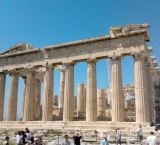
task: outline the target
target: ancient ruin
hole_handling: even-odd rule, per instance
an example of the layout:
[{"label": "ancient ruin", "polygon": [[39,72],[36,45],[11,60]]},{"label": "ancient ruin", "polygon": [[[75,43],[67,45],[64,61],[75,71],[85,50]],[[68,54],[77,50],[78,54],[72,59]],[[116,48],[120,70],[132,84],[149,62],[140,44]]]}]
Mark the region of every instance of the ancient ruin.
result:
[{"label": "ancient ruin", "polygon": [[[128,125],[139,125],[140,122],[143,125],[150,126],[151,121],[155,120],[153,82],[155,81],[159,81],[160,71],[158,64],[154,57],[149,54],[153,51],[153,47],[147,47],[146,42],[150,41],[149,31],[148,33],[149,25],[147,24],[129,24],[124,27],[121,26],[117,27],[111,27],[109,35],[82,40],[45,47],[41,49],[37,48],[32,48],[33,45],[21,43],[12,47],[6,51],[0,54],[0,114],[1,126],[15,127],[19,127],[23,124],[26,124],[30,127],[46,127],[50,128],[52,126],[59,128],[70,128],[75,126],[95,128],[98,129],[105,125],[113,125],[122,126],[127,124],[125,121],[125,101],[124,90],[122,83],[121,64],[121,60],[126,56],[134,57],[134,70],[135,80],[134,84],[135,102],[135,108],[127,108],[135,111],[135,123],[128,122]],[[111,103],[112,101],[111,110],[111,121],[104,120],[100,122],[101,118],[106,117],[105,90],[97,89],[96,78],[96,63],[101,59],[106,59],[109,58],[112,60],[112,79],[111,96],[112,94]],[[77,97],[75,101],[74,94],[74,67],[77,63],[83,61],[88,64],[87,77],[87,84],[86,88],[83,84],[78,84]],[[24,90],[22,108],[22,116],[21,114],[22,121],[16,121],[17,110],[18,80],[19,76],[24,79]],[[7,117],[7,121],[3,121],[4,98],[5,94],[5,88],[6,74],[9,74],[11,78],[9,99]],[[54,72],[55,68],[61,70],[60,89],[60,100],[58,106],[57,96],[54,96],[53,88]],[[53,106],[58,109],[58,114],[62,121],[55,121],[53,113]],[[42,108],[40,104],[41,90],[40,86],[44,82],[44,90]],[[85,119],[81,121],[75,121],[76,116],[77,117]],[[40,120],[35,120],[35,118],[42,116]],[[75,117],[75,107],[77,113]]]}]

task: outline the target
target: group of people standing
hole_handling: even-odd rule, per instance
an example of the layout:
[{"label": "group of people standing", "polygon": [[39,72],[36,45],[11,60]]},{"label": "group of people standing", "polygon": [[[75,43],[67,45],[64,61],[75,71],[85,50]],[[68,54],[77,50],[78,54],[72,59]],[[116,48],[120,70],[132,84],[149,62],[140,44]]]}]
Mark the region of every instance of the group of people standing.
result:
[{"label": "group of people standing", "polygon": [[[82,136],[81,132],[76,132],[74,136],[73,137],[74,141],[74,145],[80,145],[80,141],[82,137]],[[65,135],[64,138],[64,142],[60,145],[70,145],[70,142],[68,140],[68,135]]]},{"label": "group of people standing", "polygon": [[[19,131],[17,136],[16,137],[16,144],[19,145],[45,145],[42,140],[42,136],[40,135],[39,135],[35,137],[31,134],[29,129],[27,128],[25,128],[25,131]],[[159,145],[158,140],[156,136],[154,136],[154,134],[151,130],[150,134],[151,135],[147,137],[146,145]],[[80,145],[80,141],[82,137],[82,135],[80,131],[78,132],[76,132],[74,136],[71,137],[74,139],[74,145]],[[121,132],[119,128],[117,128],[115,129],[116,137],[116,145],[121,145]],[[137,131],[137,136],[139,139],[140,145],[143,138],[143,135],[142,126],[140,125]],[[65,135],[64,138],[64,142],[60,145],[70,145],[70,143],[68,139],[68,135]],[[101,145],[109,145],[109,143],[107,139],[107,136],[104,136],[104,138],[101,142]],[[5,145],[9,145],[9,137],[7,136],[6,135],[5,140],[3,144]]]},{"label": "group of people standing", "polygon": [[[149,136],[147,138],[146,145],[159,145],[158,140],[156,136],[153,135],[155,134],[151,131]],[[140,144],[143,138],[143,135],[142,126],[140,125],[137,131],[137,135],[139,138]]]},{"label": "group of people standing", "polygon": [[[16,145],[32,145],[30,144],[35,145],[44,145],[44,143],[43,143],[41,135],[39,135],[36,137],[35,137],[31,134],[29,129],[27,128],[25,128],[25,131],[19,131],[16,137]],[[3,144],[5,145],[9,145],[9,137],[7,136],[6,135],[5,140]]]}]

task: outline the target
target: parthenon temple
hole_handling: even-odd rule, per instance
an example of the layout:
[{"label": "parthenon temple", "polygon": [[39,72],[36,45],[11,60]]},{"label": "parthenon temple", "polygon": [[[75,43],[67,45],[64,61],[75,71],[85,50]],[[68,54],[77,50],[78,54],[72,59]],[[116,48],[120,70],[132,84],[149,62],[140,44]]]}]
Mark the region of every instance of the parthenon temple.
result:
[{"label": "parthenon temple", "polygon": [[[124,57],[129,56],[134,58],[134,80],[135,78],[134,86],[135,106],[134,110],[135,116],[135,124],[141,123],[149,126],[152,121],[155,120],[154,95],[153,85],[154,81],[159,81],[160,75],[160,71],[155,56],[150,56],[150,52],[154,51],[152,47],[148,47],[146,42],[150,42],[149,30],[150,26],[147,24],[128,24],[124,27],[120,26],[116,27],[110,27],[110,34],[98,37],[81,40],[44,47],[42,49],[38,48],[33,48],[31,44],[20,43],[1,53],[0,54],[0,124],[13,124],[17,122],[20,124],[30,123],[32,121],[34,125],[41,123],[61,123],[65,124],[69,123],[73,124],[77,122],[78,126],[85,125],[94,125],[101,121],[104,123],[126,123],[125,116],[125,98],[124,94],[125,88],[122,83],[121,61]],[[100,120],[107,116],[106,94],[106,90],[100,89],[97,88],[96,72],[96,63],[101,59],[111,59],[112,63],[112,69],[111,104],[110,114],[111,120]],[[85,87],[82,83],[78,83],[77,96],[77,101],[75,101],[74,90],[74,66],[79,62],[87,62],[87,83]],[[19,77],[24,78],[24,89],[21,116],[21,121],[16,121],[17,111],[18,81]],[[4,107],[6,76],[8,73],[11,78],[7,111],[7,116],[6,121],[3,121]],[[54,96],[54,70],[58,68],[61,72],[60,79],[60,93],[58,102],[56,96]],[[57,116],[61,119],[57,121],[53,112],[53,106],[57,106]],[[41,93],[41,83],[44,83],[44,93],[42,96]],[[40,104],[41,96],[43,97],[42,108]],[[78,122],[76,118],[83,118],[84,120]],[[76,109],[76,116],[75,113],[75,107]],[[41,118],[38,120],[35,118]]]}]

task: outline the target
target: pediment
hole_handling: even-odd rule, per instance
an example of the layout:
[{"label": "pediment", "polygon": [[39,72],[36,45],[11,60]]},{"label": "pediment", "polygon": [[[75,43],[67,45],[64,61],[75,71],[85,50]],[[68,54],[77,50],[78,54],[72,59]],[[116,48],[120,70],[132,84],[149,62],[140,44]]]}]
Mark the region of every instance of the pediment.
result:
[{"label": "pediment", "polygon": [[17,44],[11,47],[7,50],[1,53],[0,54],[1,55],[13,54],[19,52],[25,51],[33,49],[31,44],[30,44],[21,43]]}]

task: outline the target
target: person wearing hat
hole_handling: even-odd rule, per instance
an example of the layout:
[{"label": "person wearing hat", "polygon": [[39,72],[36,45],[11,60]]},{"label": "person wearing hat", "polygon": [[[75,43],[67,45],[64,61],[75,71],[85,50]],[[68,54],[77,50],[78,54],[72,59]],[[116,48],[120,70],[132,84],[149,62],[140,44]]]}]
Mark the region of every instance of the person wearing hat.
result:
[{"label": "person wearing hat", "polygon": [[101,141],[101,145],[109,145],[109,142],[107,140],[107,136],[104,136],[104,140]]},{"label": "person wearing hat", "polygon": [[6,135],[5,140],[3,144],[4,145],[9,145],[9,136],[7,136]]}]

